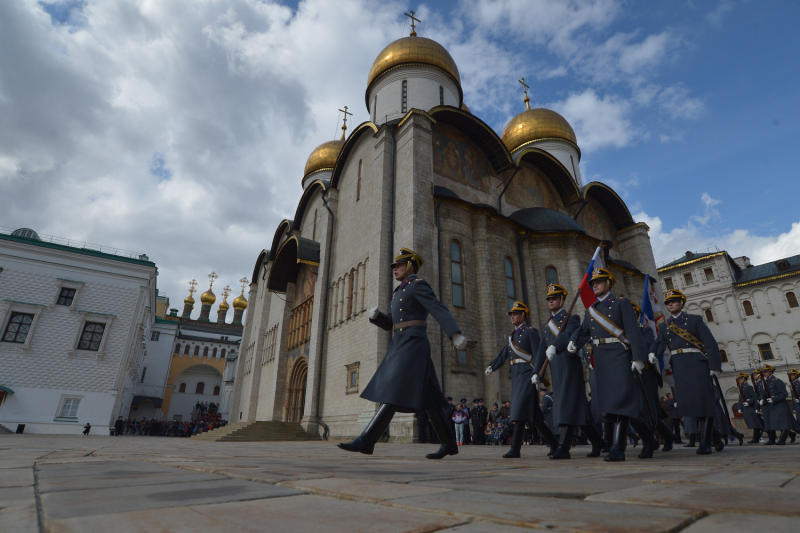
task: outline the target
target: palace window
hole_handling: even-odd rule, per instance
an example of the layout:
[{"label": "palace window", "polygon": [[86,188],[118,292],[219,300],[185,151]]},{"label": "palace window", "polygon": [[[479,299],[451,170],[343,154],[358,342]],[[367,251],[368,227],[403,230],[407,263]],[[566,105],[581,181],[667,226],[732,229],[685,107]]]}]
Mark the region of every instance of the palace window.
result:
[{"label": "palace window", "polygon": [[17,343],[24,344],[34,318],[34,314],[13,312],[9,320],[2,339],[5,342]]},{"label": "palace window", "polygon": [[215,346],[212,351],[212,357],[215,358],[217,357],[217,352],[218,350]]},{"label": "palace window", "polygon": [[151,334],[151,341],[157,342],[158,341],[159,341],[160,336],[160,332],[158,331],[152,331]]},{"label": "palace window", "polygon": [[463,271],[462,252],[461,247],[458,241],[452,240],[450,246],[451,272],[452,294],[452,302],[455,307],[465,307],[464,302],[464,290]]},{"label": "palace window", "polygon": [[59,296],[57,301],[57,305],[69,306],[72,305],[77,289],[64,287],[60,290]]},{"label": "palace window", "polygon": [[787,292],[786,295],[787,302],[790,308],[797,308],[798,306],[798,301],[796,295],[792,292]]},{"label": "palace window", "polygon": [[203,353],[203,357],[207,357],[209,353],[209,349],[208,347],[204,347]]},{"label": "palace window", "polygon": [[560,282],[556,268],[552,266],[548,266],[545,270],[545,276],[546,284],[556,283]]},{"label": "palace window", "polygon": [[774,358],[773,352],[772,352],[770,343],[764,343],[762,344],[758,344],[758,349],[762,360],[766,361],[769,360],[773,360]]},{"label": "palace window", "polygon": [[191,345],[187,344],[184,349],[184,355],[189,355],[190,350],[190,346]]},{"label": "palace window", "polygon": [[100,347],[106,325],[102,323],[86,322],[83,329],[78,345],[79,350],[98,351]]},{"label": "palace window", "polygon": [[221,357],[224,358],[226,354],[226,350],[224,347],[221,351]]},{"label": "palace window", "polygon": [[200,347],[195,345],[193,355],[195,356],[199,356],[199,351]]},{"label": "palace window", "polygon": [[198,382],[196,386],[195,394],[203,394],[204,392],[204,386],[205,386],[204,382]]},{"label": "palace window", "polygon": [[687,286],[693,285],[694,283],[693,277],[691,272],[687,272],[683,274],[685,286],[686,285]]},{"label": "palace window", "polygon": [[175,354],[179,354],[180,352],[181,346],[180,344],[176,344],[174,351]]},{"label": "palace window", "polygon": [[467,366],[468,362],[467,350],[457,350],[456,355],[456,363],[460,366]]},{"label": "palace window", "polygon": [[668,277],[664,278],[664,283],[667,290],[673,290],[674,288],[673,282],[671,277]]},{"label": "palace window", "polygon": [[755,313],[754,312],[751,302],[748,300],[744,300],[742,303],[745,315],[747,316],[751,316]]},{"label": "palace window", "polygon": [[713,314],[711,309],[709,308],[710,309],[705,309],[704,314],[705,312],[705,317],[707,322],[713,322],[714,320]]},{"label": "palace window", "polygon": [[179,393],[185,393],[186,389],[186,383],[180,383],[179,388]]},{"label": "palace window", "polygon": [[357,393],[359,389],[359,374],[360,362],[356,362],[348,365],[346,365],[346,394]]},{"label": "palace window", "polygon": [[214,387],[213,391],[213,395],[218,396],[220,393],[220,386],[218,385]]},{"label": "palace window", "polygon": [[716,278],[714,278],[713,268],[709,267],[708,267],[704,269],[704,274],[706,282],[707,281],[712,281]]},{"label": "palace window", "polygon": [[506,257],[504,260],[504,269],[508,301],[509,309],[511,308],[516,300],[515,284],[512,259]]},{"label": "palace window", "polygon": [[720,350],[721,360],[723,362],[728,362],[728,358],[726,350],[722,349]]},{"label": "palace window", "polygon": [[407,80],[403,80],[402,83],[401,109],[402,114],[407,112],[408,92],[407,84]]},{"label": "palace window", "polygon": [[440,105],[443,105],[444,103],[444,91],[443,86],[440,85],[439,88],[439,95]]},{"label": "palace window", "polygon": [[62,401],[56,417],[58,419],[77,420],[77,413],[81,398],[77,397],[64,397]]}]

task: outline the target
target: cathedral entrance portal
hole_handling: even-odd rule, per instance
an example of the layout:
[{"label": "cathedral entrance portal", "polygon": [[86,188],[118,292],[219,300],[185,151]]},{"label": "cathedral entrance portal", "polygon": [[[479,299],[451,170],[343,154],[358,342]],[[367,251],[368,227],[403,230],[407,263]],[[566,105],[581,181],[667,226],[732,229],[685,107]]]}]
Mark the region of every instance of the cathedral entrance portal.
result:
[{"label": "cathedral entrance portal", "polygon": [[306,384],[308,367],[307,362],[304,358],[300,358],[295,363],[290,377],[288,393],[287,418],[287,422],[301,422],[304,411]]}]

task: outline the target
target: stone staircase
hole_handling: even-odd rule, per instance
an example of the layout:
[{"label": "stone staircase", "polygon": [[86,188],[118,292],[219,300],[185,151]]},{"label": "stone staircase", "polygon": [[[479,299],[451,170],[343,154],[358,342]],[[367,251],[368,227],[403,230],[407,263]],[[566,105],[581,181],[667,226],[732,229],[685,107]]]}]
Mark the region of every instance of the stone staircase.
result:
[{"label": "stone staircase", "polygon": [[8,428],[0,424],[0,434],[8,434],[15,433]]},{"label": "stone staircase", "polygon": [[322,440],[319,436],[305,431],[299,423],[291,423],[276,421],[257,421],[255,422],[239,422],[196,435],[190,438],[203,441],[237,441],[241,442],[252,441],[291,441]]}]

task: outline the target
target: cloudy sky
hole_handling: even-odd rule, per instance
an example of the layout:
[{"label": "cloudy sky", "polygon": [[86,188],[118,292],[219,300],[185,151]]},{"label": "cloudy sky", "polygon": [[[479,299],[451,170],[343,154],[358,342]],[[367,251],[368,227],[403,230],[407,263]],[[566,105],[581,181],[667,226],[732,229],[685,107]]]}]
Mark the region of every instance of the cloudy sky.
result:
[{"label": "cloudy sky", "polygon": [[585,181],[601,180],[617,188],[637,218],[649,224],[658,265],[691,250],[724,249],[758,263],[800,253],[800,186],[796,158],[800,133],[800,70],[798,66],[800,3],[792,1],[640,2],[617,0],[467,0],[410,5],[406,2],[361,0],[278,2],[251,0],[90,1],[12,0],[0,2],[0,232],[28,226],[43,234],[147,253],[159,266],[159,289],[179,308],[191,277],[207,287],[207,273],[216,270],[218,288],[250,275],[259,250],[268,248],[277,223],[295,212],[305,160],[315,146],[338,135],[339,107],[349,105],[354,125],[369,118],[363,102],[368,69],[383,46],[409,32],[403,12],[414,8],[422,21],[417,31],[445,45],[457,62],[469,108],[499,132],[512,116],[524,109],[517,78],[529,80],[534,105],[552,108],[567,117],[577,132]]}]

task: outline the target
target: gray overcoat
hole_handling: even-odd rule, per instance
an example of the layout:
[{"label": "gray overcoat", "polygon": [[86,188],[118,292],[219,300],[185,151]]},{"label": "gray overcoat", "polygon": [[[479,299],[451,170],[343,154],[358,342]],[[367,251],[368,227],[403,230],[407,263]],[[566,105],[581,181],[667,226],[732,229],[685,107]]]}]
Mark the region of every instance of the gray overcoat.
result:
[{"label": "gray overcoat", "polygon": [[769,391],[769,396],[772,400],[771,404],[765,399],[762,409],[764,413],[765,430],[770,431],[779,431],[789,429],[793,429],[794,425],[791,409],[787,401],[788,393],[785,383],[773,374],[765,381]]},{"label": "gray overcoat", "polygon": [[[511,389],[511,406],[510,421],[524,421],[533,422],[542,416],[536,389],[530,381],[534,371],[530,363],[513,363],[520,357],[513,352],[506,341],[506,344],[488,366],[494,371],[508,361],[510,365]],[[537,330],[523,323],[510,334],[514,343],[532,357],[538,350],[540,338]]]},{"label": "gray overcoat", "polygon": [[741,392],[739,405],[743,415],[743,417],[748,428],[753,429],[763,429],[763,424],[761,418],[757,412],[757,402],[758,398],[752,385],[747,382],[743,382],[741,388]]}]

